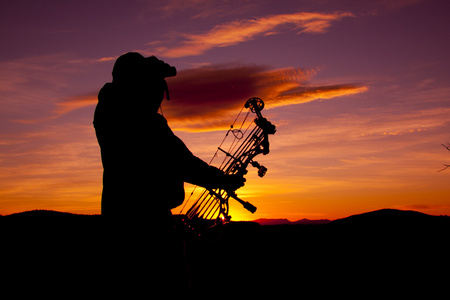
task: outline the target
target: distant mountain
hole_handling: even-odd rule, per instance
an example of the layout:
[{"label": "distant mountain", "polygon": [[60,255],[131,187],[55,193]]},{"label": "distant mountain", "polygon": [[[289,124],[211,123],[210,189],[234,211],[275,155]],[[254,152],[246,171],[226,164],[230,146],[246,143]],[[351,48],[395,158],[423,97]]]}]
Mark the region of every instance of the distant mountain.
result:
[{"label": "distant mountain", "polygon": [[61,212],[50,210],[30,210],[32,211],[27,211],[16,213],[11,214],[4,217],[12,218],[10,217],[59,217],[76,216],[76,215],[71,213]]},{"label": "distant mountain", "polygon": [[381,209],[379,210],[354,215],[344,218],[335,220],[330,223],[333,225],[340,225],[363,226],[378,226],[417,225],[441,223],[446,223],[450,222],[450,217],[444,216],[435,216],[415,211],[408,210],[388,209]]},{"label": "distant mountain", "polygon": [[310,220],[305,218],[297,221],[292,222],[287,219],[271,219],[262,218],[252,221],[255,222],[261,225],[314,225],[327,224],[331,222],[330,220],[326,219],[314,220]]},{"label": "distant mountain", "polygon": [[[251,222],[261,225],[317,225],[330,224],[331,226],[338,225],[350,225],[353,227],[366,226],[377,227],[381,226],[416,225],[420,226],[424,224],[435,225],[450,225],[450,217],[444,216],[435,216],[415,211],[408,210],[388,209],[381,209],[375,211],[352,215],[347,217],[335,220],[322,219],[316,220],[310,220],[305,218],[297,221],[291,221],[282,218],[274,219],[261,218]],[[81,220],[99,220],[101,215],[89,215],[77,214],[47,210],[32,210],[4,216],[0,216],[0,221],[15,220],[36,220],[36,218],[40,220],[72,220],[76,221]]]},{"label": "distant mountain", "polygon": [[270,219],[262,218],[252,221],[262,225],[314,225],[327,224],[336,225],[375,226],[389,226],[403,224],[416,224],[418,225],[426,223],[427,224],[439,222],[444,222],[442,223],[450,222],[450,217],[444,216],[435,216],[415,211],[408,210],[388,209],[381,209],[379,210],[353,215],[343,218],[331,221],[332,220],[324,219],[314,220],[304,219],[296,221],[290,221],[287,219]]},{"label": "distant mountain", "polygon": [[94,217],[100,215],[90,215],[78,214],[48,210],[32,210],[30,211],[26,211],[3,216],[0,215],[0,219],[4,218],[8,219],[17,218],[38,218],[42,217],[49,218],[65,218],[63,219],[72,218],[77,218],[77,219],[89,217],[89,218]]}]

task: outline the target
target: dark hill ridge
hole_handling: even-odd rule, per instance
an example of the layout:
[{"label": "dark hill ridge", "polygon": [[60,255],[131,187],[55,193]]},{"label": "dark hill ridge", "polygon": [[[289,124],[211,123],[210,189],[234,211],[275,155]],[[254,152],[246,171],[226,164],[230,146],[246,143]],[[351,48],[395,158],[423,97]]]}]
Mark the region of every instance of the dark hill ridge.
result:
[{"label": "dark hill ridge", "polygon": [[33,210],[29,211],[26,211],[9,215],[7,216],[10,217],[18,217],[22,216],[27,217],[27,216],[34,217],[56,217],[73,216],[77,216],[77,214],[62,212],[50,210]]},{"label": "dark hill ridge", "polygon": [[419,225],[417,226],[439,223],[446,223],[450,222],[450,217],[444,216],[435,216],[415,211],[408,210],[388,209],[382,209],[374,211],[355,215],[344,218],[335,220],[330,223],[333,225],[340,225],[363,226],[382,226],[384,227],[406,225]]},{"label": "dark hill ridge", "polygon": [[[187,263],[193,288],[203,290],[208,287],[221,288],[225,282],[227,290],[260,292],[267,290],[304,292],[309,289],[316,293],[325,289],[333,292],[334,297],[342,290],[375,291],[415,291],[419,287],[427,287],[430,283],[428,290],[435,290],[448,286],[449,275],[444,271],[448,269],[448,233],[450,229],[450,217],[431,216],[413,211],[382,209],[333,221],[323,225],[287,225],[261,226],[255,222],[235,222],[219,228],[216,235],[205,235],[200,238],[185,237]],[[2,238],[0,251],[5,264],[9,264],[6,273],[7,277],[26,285],[22,274],[32,274],[29,279],[38,289],[55,281],[55,286],[69,285],[68,290],[87,289],[90,284],[97,287],[106,271],[99,264],[101,253],[109,253],[111,249],[103,241],[104,232],[98,215],[91,216],[39,210],[0,217],[0,231]],[[115,267],[118,262],[127,263],[129,257],[118,255],[106,262],[108,267]],[[147,234],[136,237],[147,244],[152,242],[152,235]],[[114,247],[125,245],[133,252],[136,247],[114,241]],[[142,267],[136,263],[136,271],[143,272]],[[149,255],[149,259],[156,261],[161,258]],[[42,270],[51,275],[43,275]],[[159,244],[151,244],[157,248]]]},{"label": "dark hill ridge", "polygon": [[325,224],[340,225],[344,225],[367,226],[371,225],[376,226],[383,226],[381,225],[389,226],[398,225],[402,223],[406,224],[419,223],[421,224],[431,222],[431,223],[438,222],[450,222],[450,218],[446,216],[435,216],[415,211],[394,209],[382,209],[374,211],[352,215],[344,218],[333,220],[324,219],[314,220],[304,219],[296,221],[290,221],[287,219],[265,219],[263,218],[252,221],[262,225],[321,225]]},{"label": "dark hill ridge", "polygon": [[[352,215],[344,218],[333,220],[324,219],[312,220],[306,218],[296,221],[290,221],[287,219],[270,219],[262,218],[251,221],[260,225],[322,225],[326,224],[337,225],[384,225],[389,226],[404,223],[412,224],[413,223],[421,223],[450,222],[450,217],[444,216],[436,216],[410,210],[386,209],[381,209],[375,211]],[[33,210],[2,216],[0,214],[0,221],[19,219],[25,220],[31,218],[35,219],[70,220],[96,220],[100,219],[100,215],[88,215],[54,211],[52,210]]]},{"label": "dark hill ridge", "polygon": [[4,216],[0,216],[0,220],[3,217],[11,218],[30,217],[52,217],[60,218],[89,217],[94,217],[99,215],[88,215],[78,214],[48,210],[32,210],[30,211],[26,211],[12,214]]}]

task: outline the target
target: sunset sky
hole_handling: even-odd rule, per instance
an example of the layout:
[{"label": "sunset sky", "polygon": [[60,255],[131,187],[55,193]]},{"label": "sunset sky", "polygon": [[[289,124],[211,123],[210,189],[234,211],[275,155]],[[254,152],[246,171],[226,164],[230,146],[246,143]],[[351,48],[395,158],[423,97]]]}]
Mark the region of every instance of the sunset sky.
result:
[{"label": "sunset sky", "polygon": [[[114,60],[127,51],[137,51],[147,56],[154,55],[178,68],[178,76],[168,80],[172,100],[163,102],[163,112],[173,130],[198,157],[209,161],[233,120],[249,97],[261,97],[267,105],[262,114],[278,127],[276,134],[270,137],[271,153],[257,159],[269,169],[265,178],[258,178],[250,168],[246,186],[237,191],[238,196],[258,207],[255,214],[248,213],[235,202],[229,202],[233,220],[250,220],[259,218],[316,219],[334,219],[383,208],[411,209],[434,215],[450,215],[450,169],[440,172],[444,164],[450,164],[450,152],[441,145],[450,142],[450,0],[263,0],[259,1],[229,0],[111,1],[9,0],[0,2],[0,214],[4,215],[34,209],[44,209],[87,214],[100,214],[102,168],[99,149],[92,124],[98,91],[110,78]],[[193,188],[186,184],[187,194]]]}]

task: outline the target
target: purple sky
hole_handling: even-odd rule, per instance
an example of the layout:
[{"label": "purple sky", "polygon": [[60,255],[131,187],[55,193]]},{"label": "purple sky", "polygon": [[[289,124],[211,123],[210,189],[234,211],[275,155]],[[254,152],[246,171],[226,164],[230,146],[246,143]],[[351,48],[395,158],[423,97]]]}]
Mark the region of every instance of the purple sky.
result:
[{"label": "purple sky", "polygon": [[50,209],[81,213],[99,213],[102,169],[92,121],[98,90],[111,79],[111,71],[115,58],[128,51],[138,51],[146,55],[155,55],[178,68],[178,76],[168,80],[172,100],[162,106],[170,125],[196,155],[208,161],[222,139],[228,125],[249,97],[258,96],[266,102],[264,113],[279,129],[271,140],[272,152],[260,161],[270,169],[262,180],[250,174],[246,186],[237,193],[259,208],[254,216],[235,206],[230,207],[234,219],[279,218],[338,218],[357,213],[383,208],[413,209],[432,214],[450,214],[450,171],[436,172],[450,162],[450,154],[441,144],[450,142],[450,42],[448,37],[450,2],[442,0],[396,0],[205,1],[22,1],[2,1],[0,10],[0,215],[33,209]]}]

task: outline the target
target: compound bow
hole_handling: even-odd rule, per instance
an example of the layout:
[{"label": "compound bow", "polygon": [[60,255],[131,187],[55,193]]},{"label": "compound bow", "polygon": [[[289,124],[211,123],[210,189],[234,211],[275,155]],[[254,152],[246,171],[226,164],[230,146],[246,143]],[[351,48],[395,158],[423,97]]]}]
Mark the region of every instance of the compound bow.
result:
[{"label": "compound bow", "polygon": [[[257,172],[259,177],[263,177],[268,170],[253,159],[260,154],[267,155],[269,152],[269,144],[268,135],[276,133],[276,127],[261,115],[261,111],[264,107],[264,102],[259,98],[254,97],[247,100],[243,108],[234,121],[212,159],[210,164],[219,153],[224,153],[225,156],[219,168],[227,175],[237,175],[244,176],[247,172],[247,167],[251,165],[259,170]],[[197,221],[202,220],[224,223],[229,222],[231,218],[229,214],[229,199],[232,198],[239,202],[244,208],[253,213],[256,211],[256,207],[249,203],[239,198],[234,191],[229,191],[222,189],[204,189],[200,194],[195,202],[187,211],[186,216],[190,223]],[[242,122],[239,129],[234,128],[235,124],[238,120],[244,108],[249,109]],[[231,131],[234,137],[228,150],[221,148]],[[255,119],[250,123],[246,129],[243,129],[250,111],[256,115]],[[250,130],[252,124],[256,125]]]}]

